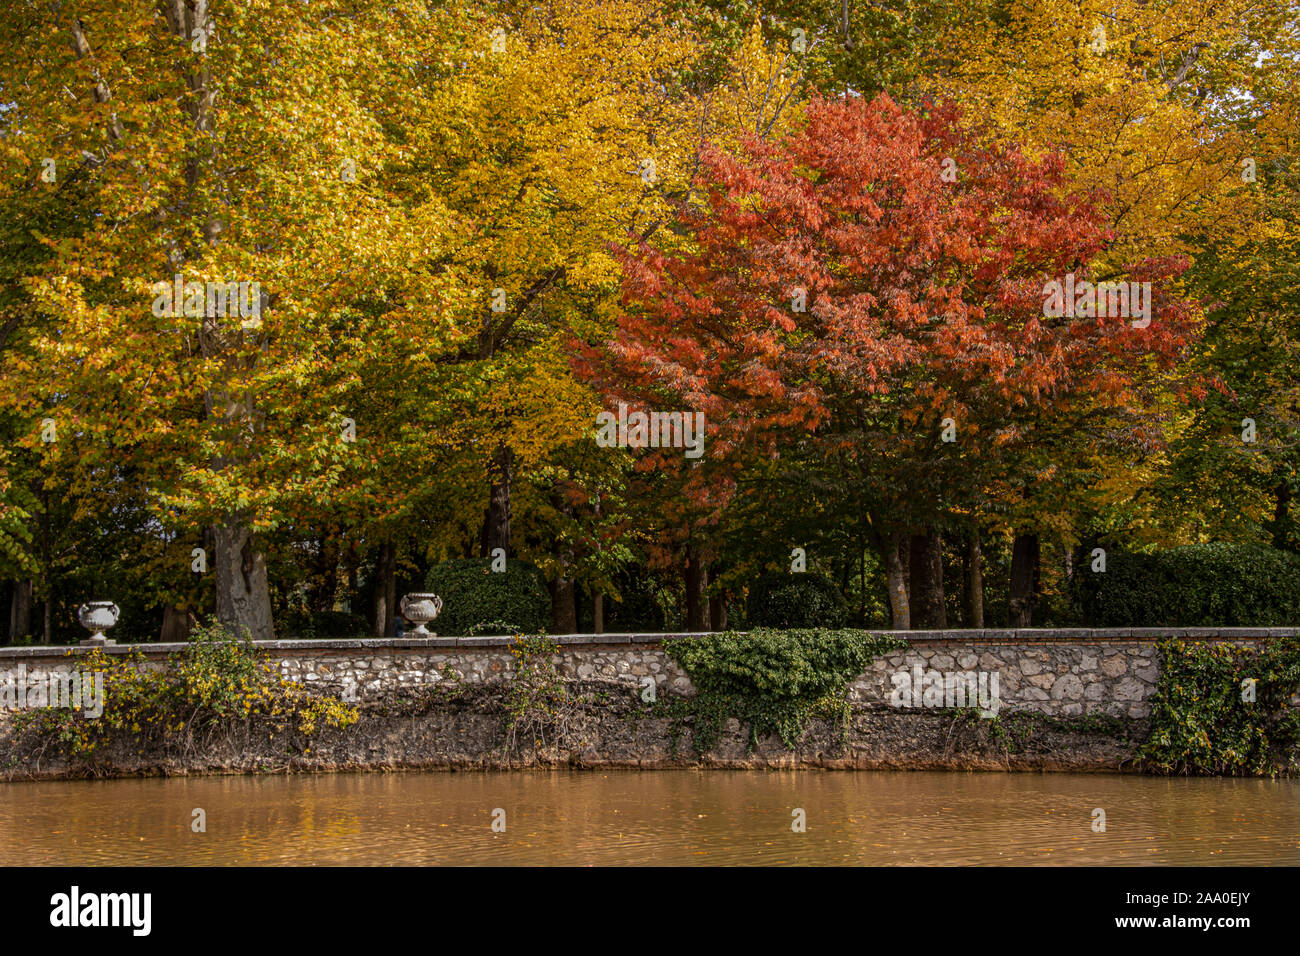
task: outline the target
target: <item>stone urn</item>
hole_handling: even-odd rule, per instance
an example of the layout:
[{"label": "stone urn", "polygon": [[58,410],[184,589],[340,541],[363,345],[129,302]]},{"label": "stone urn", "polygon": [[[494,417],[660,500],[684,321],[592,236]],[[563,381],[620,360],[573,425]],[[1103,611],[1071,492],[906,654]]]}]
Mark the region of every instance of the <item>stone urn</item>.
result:
[{"label": "stone urn", "polygon": [[432,637],[437,636],[424,626],[436,619],[443,607],[443,600],[437,594],[420,593],[405,595],[400,603],[400,611],[403,617],[418,626],[407,636]]},{"label": "stone urn", "polygon": [[115,625],[120,615],[120,609],[111,601],[94,601],[83,604],[78,611],[78,619],[83,626],[92,632],[91,637],[79,643],[83,646],[102,646],[108,644],[116,644],[113,640],[106,638],[104,632]]}]

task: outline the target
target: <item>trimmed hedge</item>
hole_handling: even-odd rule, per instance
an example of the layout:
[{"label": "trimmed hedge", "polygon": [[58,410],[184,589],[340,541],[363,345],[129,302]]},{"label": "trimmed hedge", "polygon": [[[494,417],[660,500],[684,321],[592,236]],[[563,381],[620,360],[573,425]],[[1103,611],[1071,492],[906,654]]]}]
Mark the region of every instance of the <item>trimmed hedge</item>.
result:
[{"label": "trimmed hedge", "polygon": [[811,573],[789,573],[777,572],[764,575],[750,587],[747,605],[749,626],[760,628],[803,628],[836,629],[845,626],[848,612],[845,599],[836,586],[826,579]]},{"label": "trimmed hedge", "polygon": [[535,566],[521,561],[507,561],[505,572],[492,572],[490,559],[453,559],[433,566],[426,575],[426,589],[442,598],[443,610],[439,617],[426,626],[439,635],[467,635],[477,626],[496,624],[495,631],[507,633],[538,633],[548,628],[551,621],[551,599],[544,578]]},{"label": "trimmed hedge", "polygon": [[1091,559],[1085,552],[1075,574],[1075,597],[1089,627],[1287,626],[1300,624],[1300,556],[1260,545],[1215,543],[1179,547],[1153,553],[1107,553],[1105,573],[1091,571]]}]

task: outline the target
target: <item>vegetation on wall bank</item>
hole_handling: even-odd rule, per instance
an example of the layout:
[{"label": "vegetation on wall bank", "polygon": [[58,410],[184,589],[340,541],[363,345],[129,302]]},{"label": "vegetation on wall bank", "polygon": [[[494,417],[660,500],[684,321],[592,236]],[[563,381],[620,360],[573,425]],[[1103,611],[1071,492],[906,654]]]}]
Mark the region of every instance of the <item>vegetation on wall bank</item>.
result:
[{"label": "vegetation on wall bank", "polygon": [[687,672],[697,691],[695,698],[673,702],[673,716],[693,719],[695,750],[702,753],[713,747],[727,718],[736,718],[749,727],[751,749],[764,735],[777,734],[788,749],[794,749],[812,715],[836,717],[846,731],[849,711],[847,685],[866,670],[877,656],[908,646],[901,638],[858,631],[807,628],[781,631],[760,628],[747,634],[728,632],[664,641],[664,652]]},{"label": "vegetation on wall bank", "polygon": [[1300,770],[1300,709],[1289,706],[1289,701],[1300,689],[1300,639],[1273,640],[1259,648],[1233,644],[1169,640],[1159,643],[1162,660],[1159,682],[1153,703],[1151,734],[1139,754],[1145,770],[1169,774],[1266,775]]},{"label": "vegetation on wall bank", "polygon": [[[878,655],[907,645],[902,639],[852,630],[806,629],[779,631],[761,629],[746,634],[728,632],[664,641],[664,652],[687,671],[697,691],[695,697],[658,700],[642,691],[641,699],[650,705],[647,714],[672,718],[674,740],[690,725],[694,750],[701,755],[715,746],[726,719],[735,718],[748,727],[750,749],[769,734],[777,734],[787,748],[794,749],[813,716],[836,720],[846,736],[849,716],[847,685],[866,670]],[[506,702],[506,747],[512,750],[519,741],[531,740],[536,748],[563,738],[574,715],[576,701],[569,695],[554,663],[560,647],[545,636],[518,636],[509,647],[515,663]]]},{"label": "vegetation on wall bank", "polygon": [[[97,649],[79,660],[80,671],[101,674],[103,715],[92,719],[79,710],[51,707],[16,713],[12,719],[15,736],[24,740],[23,753],[54,754],[89,764],[110,744],[128,742],[135,752],[183,757],[243,724],[308,738],[321,726],[346,728],[358,720],[358,710],[335,698],[311,694],[296,684],[280,679],[259,649],[219,628],[202,627],[185,650],[170,655],[165,667],[147,661],[140,652],[110,656]],[[721,633],[664,641],[664,652],[688,673],[697,696],[652,702],[649,713],[672,718],[675,737],[689,724],[694,750],[701,755],[715,747],[725,722],[732,717],[747,727],[750,749],[772,734],[793,750],[814,716],[838,722],[846,735],[849,716],[848,685],[881,655],[908,646],[902,638],[859,630],[813,629]],[[1300,688],[1300,639],[1287,638],[1257,646],[1168,640],[1158,644],[1163,664],[1152,710],[1150,735],[1139,751],[1139,767],[1148,772],[1173,774],[1267,775],[1300,771],[1300,710],[1288,704]],[[536,747],[561,740],[576,709],[556,665],[560,647],[546,636],[519,636],[509,648],[515,662],[506,700],[508,747],[530,739]]]},{"label": "vegetation on wall bank", "polygon": [[166,667],[151,666],[140,651],[110,657],[97,648],[78,660],[78,670],[102,682],[103,715],[87,717],[84,709],[49,707],[17,712],[13,717],[15,734],[27,737],[42,753],[51,750],[64,758],[90,761],[109,744],[128,739],[139,753],[182,756],[244,722],[268,723],[273,735],[292,732],[309,738],[320,726],[346,728],[359,719],[357,710],[334,697],[314,695],[279,676],[259,648],[219,627],[199,627],[184,650],[168,656]]}]

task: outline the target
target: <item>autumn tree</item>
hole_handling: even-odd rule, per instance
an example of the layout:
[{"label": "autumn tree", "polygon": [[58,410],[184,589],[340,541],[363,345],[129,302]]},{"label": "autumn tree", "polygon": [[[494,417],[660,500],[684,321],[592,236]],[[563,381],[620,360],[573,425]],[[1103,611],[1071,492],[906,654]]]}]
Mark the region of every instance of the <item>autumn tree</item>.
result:
[{"label": "autumn tree", "polygon": [[[538,562],[560,588],[561,619],[570,621],[570,560],[594,572],[596,565],[570,556],[568,540],[553,540],[553,553],[540,540],[517,537],[516,497],[542,510],[524,521],[531,533],[540,526],[535,517],[558,518],[573,499],[592,501],[607,477],[583,489],[571,485],[578,473],[594,481],[597,470],[571,468],[577,449],[590,445],[597,395],[571,379],[566,353],[568,338],[605,335],[613,326],[621,275],[610,245],[631,235],[672,241],[664,229],[674,204],[689,196],[700,144],[707,135],[728,142],[741,133],[777,134],[796,115],[800,89],[798,56],[765,41],[755,22],[747,21],[723,69],[705,85],[686,80],[701,55],[687,24],[675,23],[672,4],[550,2],[504,5],[494,12],[469,12],[446,25],[467,47],[465,59],[421,88],[409,137],[419,149],[411,168],[455,213],[454,240],[428,268],[455,277],[470,307],[447,315],[457,344],[443,355],[440,380],[460,383],[439,389],[459,410],[457,417],[473,435],[468,450],[484,473],[486,508],[480,502],[478,548],[484,557],[499,549]],[[568,515],[553,528],[571,525]]]},{"label": "autumn tree", "polygon": [[[1202,374],[1220,383],[1194,411],[1194,416],[1178,434],[1171,469],[1152,484],[1167,525],[1194,540],[1227,532],[1248,539],[1262,539],[1280,549],[1300,550],[1300,438],[1300,392],[1295,373],[1300,354],[1300,160],[1294,151],[1269,158],[1242,190],[1252,192],[1259,207],[1250,233],[1209,239],[1188,276],[1194,289],[1210,302],[1207,334],[1194,362]],[[1287,149],[1297,146],[1293,135]]]},{"label": "autumn tree", "polygon": [[[57,237],[24,225],[30,246],[20,300],[7,307],[19,322],[5,353],[6,403],[28,421],[24,445],[37,448],[40,422],[48,417],[79,448],[82,474],[127,461],[139,469],[157,518],[199,542],[209,528],[217,615],[263,639],[273,633],[266,570],[259,543],[327,485],[331,463],[356,451],[343,430],[347,409],[334,406],[329,395],[371,363],[396,361],[437,341],[449,286],[420,268],[439,240],[442,207],[385,189],[377,173],[397,163],[403,155],[372,109],[385,83],[414,66],[408,57],[388,58],[380,36],[417,30],[418,11],[370,4],[324,9],[256,2],[210,10],[206,3],[177,2],[10,5],[1,16],[11,43],[0,61],[6,208],[23,210],[27,193],[42,192],[82,214]],[[240,310],[213,307],[208,283],[223,291],[240,282],[258,286]],[[159,301],[179,274],[183,301]]]},{"label": "autumn tree", "polygon": [[[420,109],[409,114],[412,172],[445,201],[456,222],[447,243],[425,268],[453,279],[466,292],[465,307],[444,314],[454,345],[441,358],[463,382],[472,406],[501,408],[509,396],[492,393],[517,377],[510,369],[526,353],[599,310],[599,299],[614,283],[618,268],[605,249],[606,242],[631,228],[646,229],[657,219],[665,185],[681,179],[682,151],[677,137],[690,129],[670,91],[671,69],[690,49],[684,36],[658,10],[619,0],[595,3],[560,0],[543,4],[504,4],[491,11],[465,3],[435,14],[431,28],[451,31],[462,45],[455,63],[416,83]],[[492,433],[480,435],[476,447],[491,485],[481,517],[481,554],[510,548],[511,491],[518,478],[517,450],[509,440],[510,421],[489,415],[476,417]]]},{"label": "autumn tree", "polygon": [[[1282,92],[1296,84],[1294,12],[1279,4],[1210,0],[971,0],[957,16],[939,22],[937,39],[920,50],[919,86],[933,95],[956,98],[989,134],[1033,151],[1056,151],[1064,157],[1068,176],[1082,187],[1100,189],[1098,206],[1113,237],[1092,265],[1099,276],[1115,274],[1140,257],[1198,256],[1207,244],[1243,242],[1255,230],[1251,198],[1239,188],[1243,171],[1268,154],[1260,135]],[[1078,423],[1057,417],[1061,440],[1040,456],[1042,480],[1009,485],[997,506],[998,524],[1015,539],[1017,587],[1035,578],[1040,534],[1056,538],[1067,547],[1090,529],[1109,528],[1132,545],[1158,522],[1134,509],[1168,466],[1167,443],[1188,428],[1189,403],[1167,402],[1156,428],[1150,415],[1106,417],[1094,408]],[[1096,491],[1087,506],[1071,489]],[[1034,594],[1022,591],[1014,600],[1033,603]],[[1152,392],[1165,387],[1152,379]]]},{"label": "autumn tree", "polygon": [[794,55],[800,66],[801,97],[813,92],[840,94],[852,91],[870,98],[883,91],[897,97],[917,84],[919,71],[940,35],[966,15],[968,3],[903,0],[764,0],[676,0],[674,14],[693,26],[701,39],[702,53],[690,76],[702,89],[727,77],[755,22],[759,23],[766,45]]},{"label": "autumn tree", "polygon": [[[790,443],[813,442],[824,456],[845,455],[867,503],[862,519],[887,566],[895,626],[909,624],[900,553],[908,531],[937,529],[954,509],[976,502],[984,485],[1006,472],[1033,434],[1019,423],[1029,406],[1049,411],[1067,395],[1122,404],[1137,366],[1168,366],[1178,359],[1192,318],[1167,286],[1177,264],[1161,261],[1135,265],[1135,272],[1154,285],[1156,322],[1137,328],[1128,319],[1092,314],[1046,319],[1043,294],[1050,277],[1086,269],[1108,238],[1092,197],[1067,192],[1059,156],[1032,160],[1013,148],[986,145],[963,129],[951,107],[909,113],[883,96],[870,103],[854,98],[812,102],[803,128],[780,145],[751,141],[744,157],[706,151],[702,206],[682,209],[680,223],[695,247],[671,256],[644,243],[626,259],[625,313],[614,341],[587,353],[584,368],[613,395],[647,404],[665,401],[706,413],[709,461],[691,469],[690,495],[720,509],[735,495],[737,474],[748,459],[775,457]],[[961,440],[943,441],[947,426],[955,427]]]}]

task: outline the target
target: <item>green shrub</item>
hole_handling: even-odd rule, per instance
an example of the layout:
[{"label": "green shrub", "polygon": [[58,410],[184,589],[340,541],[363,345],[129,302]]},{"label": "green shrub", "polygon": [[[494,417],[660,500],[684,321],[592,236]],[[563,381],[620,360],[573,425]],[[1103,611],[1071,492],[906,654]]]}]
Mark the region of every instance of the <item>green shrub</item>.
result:
[{"label": "green shrub", "polygon": [[715,743],[724,720],[732,716],[750,725],[750,747],[768,734],[777,733],[788,748],[794,749],[812,714],[819,709],[839,715],[845,730],[848,718],[847,685],[866,670],[878,655],[908,646],[901,638],[855,630],[799,629],[781,631],[761,629],[744,634],[730,632],[664,641],[664,652],[689,674],[698,696],[681,706],[679,715],[694,718],[696,751],[703,753]]},{"label": "green shrub", "polygon": [[787,628],[826,628],[833,629],[843,627],[847,619],[847,606],[842,594],[831,582],[812,573],[787,574],[778,572],[764,575],[750,587],[747,605],[748,622],[754,627]]},{"label": "green shrub", "polygon": [[[624,633],[647,632],[656,633],[670,631],[681,625],[674,615],[676,597],[660,578],[645,568],[629,567],[619,572],[614,582],[619,594],[619,601],[608,595],[604,602],[604,631]],[[589,596],[579,607],[579,630],[589,630],[595,625],[591,602]]]},{"label": "green shrub", "polygon": [[1075,574],[1075,596],[1084,617],[1090,626],[1283,626],[1300,624],[1300,556],[1263,546],[1217,543],[1179,547],[1153,553],[1108,553],[1106,572],[1091,572],[1091,557],[1084,553]]},{"label": "green shrub", "polygon": [[1165,773],[1246,774],[1271,774],[1281,767],[1295,768],[1300,757],[1300,712],[1288,704],[1300,685],[1300,641],[1290,638],[1270,642],[1260,649],[1232,644],[1167,640],[1159,644],[1163,666],[1152,708],[1152,730],[1139,755],[1147,769]]},{"label": "green shrub", "polygon": [[544,579],[536,567],[521,561],[508,561],[504,572],[492,572],[490,559],[456,559],[432,566],[426,578],[426,589],[442,598],[443,609],[439,617],[427,627],[440,635],[468,635],[474,628],[490,624],[499,633],[536,633],[549,628],[551,617],[551,601]]},{"label": "green shrub", "polygon": [[324,611],[322,612],[294,612],[285,616],[281,622],[277,622],[277,636],[285,638],[324,639],[369,636],[371,631],[370,623],[363,615],[341,611]]}]

